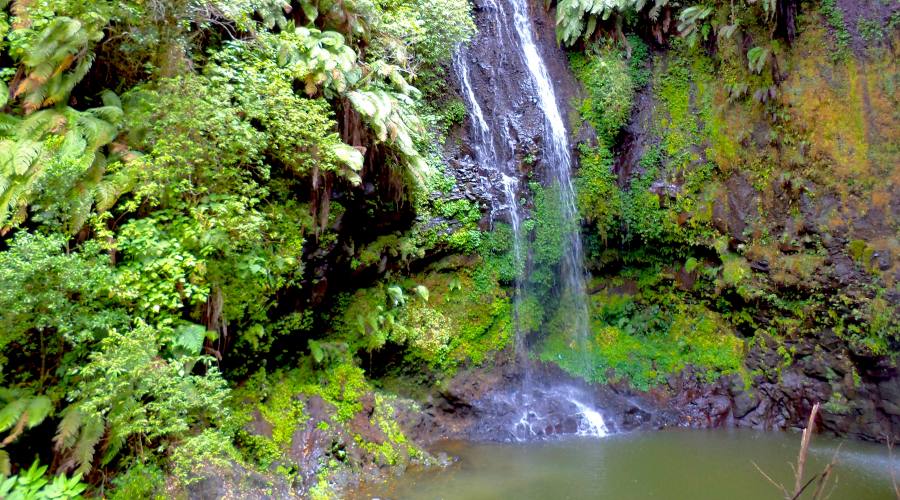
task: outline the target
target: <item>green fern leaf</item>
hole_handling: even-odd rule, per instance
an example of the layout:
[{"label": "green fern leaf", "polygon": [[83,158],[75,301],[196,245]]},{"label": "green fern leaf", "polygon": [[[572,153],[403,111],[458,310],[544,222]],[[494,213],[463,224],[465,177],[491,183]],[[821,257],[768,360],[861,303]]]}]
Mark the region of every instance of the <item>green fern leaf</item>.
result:
[{"label": "green fern leaf", "polygon": [[116,457],[123,447],[126,441],[124,436],[117,436],[110,438],[106,445],[106,448],[101,459],[101,465],[107,465]]},{"label": "green fern leaf", "polygon": [[395,285],[387,287],[387,291],[388,295],[391,299],[394,306],[400,305],[404,304],[406,299],[402,289],[398,286]]},{"label": "green fern leaf", "polygon": [[748,67],[751,72],[759,74],[765,66],[770,51],[766,48],[760,47],[753,47],[747,52],[748,63]]},{"label": "green fern leaf", "polygon": [[48,397],[40,395],[30,399],[27,409],[28,420],[27,421],[27,427],[32,428],[44,421],[52,409],[52,402]]},{"label": "green fern leaf", "polygon": [[[10,458],[7,452],[1,449],[0,450],[0,475],[5,477],[10,475],[11,471],[11,463]],[[4,488],[0,485],[0,498],[5,497]]]},{"label": "green fern leaf", "polygon": [[0,433],[8,430],[15,426],[27,408],[29,398],[21,398],[13,401],[6,405],[0,412]]},{"label": "green fern leaf", "polygon": [[110,90],[104,90],[101,94],[101,99],[104,104],[104,106],[117,108],[122,109],[122,104],[121,100],[118,95],[114,92]]},{"label": "green fern leaf", "polygon": [[190,323],[178,327],[175,332],[174,345],[188,353],[194,355],[199,354],[202,348],[206,335],[206,328],[200,325]]},{"label": "green fern leaf", "polygon": [[66,408],[63,414],[63,417],[58,426],[54,439],[55,450],[61,451],[69,449],[73,447],[81,429],[82,423],[82,414],[76,406],[73,405]]},{"label": "green fern leaf", "polygon": [[73,458],[78,467],[77,472],[84,474],[90,471],[92,466],[96,447],[102,437],[105,429],[102,419],[98,417],[93,417],[86,420],[80,435],[79,439],[75,445],[73,452]]},{"label": "green fern leaf", "polygon": [[39,142],[30,140],[26,140],[17,144],[17,150],[13,162],[13,172],[17,175],[22,176],[26,174],[40,156],[43,150],[43,144]]}]

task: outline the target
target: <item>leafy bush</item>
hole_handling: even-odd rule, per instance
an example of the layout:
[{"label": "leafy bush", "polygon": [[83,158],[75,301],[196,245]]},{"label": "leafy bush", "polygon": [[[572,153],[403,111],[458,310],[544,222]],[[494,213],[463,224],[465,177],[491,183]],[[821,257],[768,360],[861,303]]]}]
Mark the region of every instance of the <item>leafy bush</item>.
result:
[{"label": "leafy bush", "polygon": [[580,115],[594,127],[602,144],[606,147],[612,147],[619,131],[625,124],[630,116],[636,84],[632,79],[632,72],[620,51],[608,46],[597,45],[591,52],[570,54],[570,65],[575,75],[585,87],[589,96],[578,105]]},{"label": "leafy bush", "polygon": [[64,475],[52,476],[46,474],[48,467],[40,465],[36,460],[29,469],[24,469],[17,474],[0,480],[0,497],[9,500],[42,500],[75,499],[81,498],[81,494],[87,489],[87,485],[81,482],[81,474],[70,477]]}]

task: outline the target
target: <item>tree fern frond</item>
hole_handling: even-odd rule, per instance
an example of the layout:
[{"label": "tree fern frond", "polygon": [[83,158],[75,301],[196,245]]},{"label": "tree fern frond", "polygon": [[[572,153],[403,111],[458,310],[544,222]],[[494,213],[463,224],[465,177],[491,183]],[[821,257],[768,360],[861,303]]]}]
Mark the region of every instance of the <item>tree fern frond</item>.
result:
[{"label": "tree fern frond", "polygon": [[126,441],[125,436],[113,436],[107,441],[103,455],[101,458],[101,465],[107,465],[116,457],[123,447]]},{"label": "tree fern frond", "polygon": [[114,92],[110,90],[104,90],[101,94],[101,99],[105,106],[114,107],[118,108],[121,110],[123,106],[121,100],[118,95]]},{"label": "tree fern frond", "polygon": [[42,395],[31,398],[26,411],[28,416],[27,423],[27,428],[32,428],[44,421],[52,409],[52,403],[49,397],[47,397]]},{"label": "tree fern frond", "polygon": [[0,194],[5,190],[7,185],[11,182],[11,179],[14,174],[13,169],[13,161],[17,150],[15,141],[5,139],[0,141]]},{"label": "tree fern frond", "polygon": [[40,109],[45,100],[47,90],[45,86],[40,86],[32,91],[28,92],[23,100],[23,106],[28,114]]},{"label": "tree fern frond", "polygon": [[9,403],[0,410],[0,432],[6,431],[12,428],[16,425],[27,408],[28,402],[28,398],[19,398]]},{"label": "tree fern frond", "polygon": [[77,124],[81,133],[91,149],[96,149],[111,142],[116,137],[118,130],[111,124],[88,113],[80,113],[77,119]]},{"label": "tree fern frond", "polygon": [[0,136],[13,136],[16,131],[20,125],[22,121],[21,119],[15,116],[8,114],[0,113]]},{"label": "tree fern frond", "polygon": [[72,451],[72,457],[77,465],[77,472],[84,474],[90,471],[93,463],[95,450],[97,445],[102,438],[105,428],[102,418],[98,417],[93,417],[86,420],[80,434],[80,436]]},{"label": "tree fern frond", "polygon": [[16,175],[23,176],[30,170],[43,151],[43,143],[31,140],[26,140],[17,144],[17,148],[13,163],[13,171]]},{"label": "tree fern frond", "polygon": [[96,209],[101,212],[109,210],[121,196],[133,190],[137,182],[138,170],[126,168],[119,171],[109,178],[101,180],[96,187],[94,191],[94,195],[96,204]]},{"label": "tree fern frond", "polygon": [[77,406],[71,405],[63,412],[63,417],[58,426],[54,439],[54,443],[56,451],[61,451],[73,448],[82,426],[82,414]]},{"label": "tree fern frond", "polygon": [[75,158],[83,155],[87,146],[87,142],[78,130],[72,129],[66,133],[62,144],[57,153],[61,158]]},{"label": "tree fern frond", "polygon": [[20,125],[16,131],[16,138],[23,139],[40,140],[53,126],[58,119],[64,118],[59,110],[53,109],[49,109],[34,112],[20,122]]},{"label": "tree fern frond", "polygon": [[91,108],[85,112],[111,124],[115,124],[120,122],[124,115],[122,108],[119,106],[106,105],[101,107]]},{"label": "tree fern frond", "polygon": [[5,387],[0,387],[0,400],[6,403],[10,403],[15,400],[20,398],[24,391],[21,389]]}]

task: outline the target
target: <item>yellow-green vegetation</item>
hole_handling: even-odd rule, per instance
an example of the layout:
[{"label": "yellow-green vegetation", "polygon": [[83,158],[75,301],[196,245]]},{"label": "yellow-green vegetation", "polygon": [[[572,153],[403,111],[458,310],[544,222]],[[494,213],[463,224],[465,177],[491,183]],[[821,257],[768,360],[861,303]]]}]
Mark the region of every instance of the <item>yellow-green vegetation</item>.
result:
[{"label": "yellow-green vegetation", "polygon": [[[591,123],[598,135],[601,143],[609,147],[614,143],[619,130],[630,116],[632,101],[636,85],[629,70],[628,62],[614,45],[601,42],[591,47],[590,53],[575,53],[570,56],[570,65],[575,76],[584,83],[588,97],[575,104],[583,119]],[[634,54],[635,62],[640,63],[646,54]],[[640,40],[636,38],[636,43],[643,44]]]},{"label": "yellow-green vegetation", "polygon": [[591,296],[591,337],[586,346],[580,348],[573,344],[572,336],[553,332],[542,343],[539,356],[541,360],[555,363],[568,372],[591,381],[603,383],[621,381],[643,390],[665,382],[670,375],[676,374],[689,365],[699,370],[708,382],[722,375],[741,372],[745,343],[736,335],[732,326],[718,313],[701,304],[691,304],[687,296],[665,289],[663,281],[652,269],[635,274],[633,270],[622,273],[626,276],[630,276],[638,286],[637,295],[616,291],[612,286],[617,280],[608,280],[610,287]]},{"label": "yellow-green vegetation", "polygon": [[[366,464],[352,462],[349,447],[356,447],[369,454],[377,465],[405,467],[412,460],[425,460],[429,456],[408,440],[395,418],[396,397],[376,391],[367,379],[363,370],[350,362],[335,362],[321,369],[309,362],[298,368],[270,373],[259,371],[234,392],[234,410],[242,427],[237,438],[240,449],[251,463],[264,472],[275,467],[291,481],[298,470],[282,464],[289,464],[295,433],[305,431],[311,427],[326,434],[332,444],[317,475],[318,483],[312,487],[311,494],[329,498],[334,494],[330,480],[332,475],[342,470],[354,470]],[[304,403],[312,397],[319,397],[326,403],[325,414],[314,416],[306,414]],[[372,441],[363,436],[359,421],[360,416],[365,419],[365,426],[380,433],[382,437]],[[363,398],[372,400],[371,415],[364,413]],[[271,435],[258,431],[261,425],[271,430]]]},{"label": "yellow-green vegetation", "polygon": [[[614,170],[613,154],[605,148],[607,138],[619,134],[620,110],[632,107],[628,92],[603,92],[604,107],[592,107],[594,91],[626,77],[624,61],[629,47],[644,58],[640,43],[620,44],[618,53],[608,41],[585,41],[571,61],[590,98],[579,109],[598,131],[599,148],[582,148],[578,187],[579,207],[588,225],[585,238],[591,266],[600,280],[625,280],[638,298],[668,293],[673,285],[680,291],[671,304],[693,304],[681,313],[696,317],[700,308],[713,314],[725,344],[739,330],[744,337],[762,333],[778,340],[817,333],[829,327],[858,348],[884,354],[896,350],[900,321],[896,312],[882,312],[887,292],[895,286],[898,245],[895,220],[888,206],[897,186],[898,142],[895,50],[878,35],[879,21],[859,21],[868,34],[864,58],[851,53],[850,36],[836,2],[823,2],[819,9],[808,9],[797,21],[797,37],[789,44],[773,30],[772,17],[753,16],[754,7],[715,3],[682,8],[679,18],[680,37],[669,39],[666,51],[654,53],[648,79],[631,78],[652,97],[651,120],[642,139],[644,152],[637,165],[627,165],[630,178]],[[635,319],[617,325],[595,324],[603,334],[595,340],[604,356],[592,357],[597,368],[644,387],[658,381],[634,353],[658,340],[636,339],[624,326]],[[831,264],[824,240],[836,236],[848,242],[842,251],[870,278],[861,277],[863,290],[831,298],[822,292]],[[541,358],[558,362],[571,371],[601,380],[609,374],[586,374],[570,340],[552,331]],[[596,10],[579,12],[579,2],[565,2],[557,12],[566,29],[599,34],[605,25]],[[607,12],[617,27],[656,22],[661,5],[643,7],[625,2]],[[867,218],[882,221],[875,236]],[[813,216],[808,210],[820,204],[828,208]],[[678,367],[679,362],[654,362],[654,366]],[[603,66],[609,70],[601,75],[591,69]],[[631,61],[632,73],[643,65]]]},{"label": "yellow-green vegetation", "polygon": [[[464,104],[448,84],[451,53],[476,33],[468,0],[180,0],[164,1],[0,0],[0,489],[0,498],[72,498],[84,493],[115,498],[166,497],[208,476],[207,468],[250,470],[294,482],[301,472],[289,457],[297,432],[320,432],[328,441],[307,493],[316,499],[333,495],[331,476],[373,465],[398,468],[426,456],[401,432],[396,413],[405,403],[383,390],[394,380],[412,381],[420,395],[467,365],[487,365],[510,344],[516,328],[536,339],[540,358],[595,382],[623,381],[645,390],[692,365],[705,380],[740,371],[745,344],[775,348],[786,364],[795,356],[788,340],[831,332],[862,356],[898,356],[900,321],[896,305],[900,268],[896,195],[900,178],[900,130],[897,95],[898,15],[894,7],[849,18],[838,1],[805,2],[797,19],[793,2],[773,1],[558,0],[558,35],[584,91],[573,105],[597,134],[579,148],[578,207],[584,220],[562,218],[558,184],[537,182],[538,150],[519,151],[530,185],[523,195],[522,259],[515,259],[512,229],[499,221],[489,233],[483,209],[445,163],[444,141],[466,123]],[[592,273],[591,333],[585,345],[572,343],[571,297],[560,296],[558,276],[567,236],[582,228]],[[645,129],[633,137],[622,131],[636,110]],[[835,396],[830,410],[844,412],[846,400]],[[630,146],[641,158],[615,154]]]},{"label": "yellow-green vegetation", "polygon": [[[318,395],[333,406],[333,425],[343,425],[359,413],[361,395],[372,390],[355,356],[361,345],[330,325],[326,306],[356,271],[370,284],[384,272],[382,260],[397,268],[439,252],[478,253],[480,208],[470,201],[448,198],[455,185],[439,153],[444,133],[464,115],[446,82],[447,61],[455,47],[475,33],[470,4],[466,0],[362,1],[90,1],[0,1],[0,310],[0,477],[26,473],[37,455],[54,466],[35,465],[27,477],[37,480],[49,473],[63,498],[87,493],[117,497],[152,497],[161,493],[167,476],[172,490],[203,479],[204,467],[267,467],[283,456],[295,430],[306,425],[307,409],[297,394]],[[453,308],[425,307],[429,289],[423,287],[401,319],[410,325],[401,344],[443,367],[501,348],[510,329],[501,319],[475,332],[469,319],[509,317],[508,300],[496,282],[464,305],[478,304],[471,318]],[[272,426],[272,437],[250,436],[242,429],[250,413]],[[379,426],[397,443],[390,413],[379,404]],[[450,285],[427,280],[436,302],[451,296]],[[0,496],[35,498],[17,486]],[[469,273],[465,291],[479,288]],[[397,460],[384,449],[386,462]]]},{"label": "yellow-green vegetation", "polygon": [[437,269],[382,283],[370,288],[360,290],[350,297],[335,327],[351,352],[376,351],[389,343],[406,348],[410,362],[421,360],[434,369],[451,373],[461,364],[468,362],[479,364],[488,359],[489,354],[503,350],[512,336],[510,296],[508,290],[500,285],[499,272],[475,260],[468,266]]}]

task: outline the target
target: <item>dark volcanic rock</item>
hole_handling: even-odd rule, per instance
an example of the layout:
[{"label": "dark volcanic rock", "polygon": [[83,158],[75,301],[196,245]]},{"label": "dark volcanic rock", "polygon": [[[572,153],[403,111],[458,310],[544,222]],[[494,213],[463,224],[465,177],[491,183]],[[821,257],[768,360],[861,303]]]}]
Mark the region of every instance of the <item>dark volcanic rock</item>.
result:
[{"label": "dark volcanic rock", "polygon": [[725,425],[763,429],[803,428],[814,403],[823,403],[820,414],[822,430],[838,435],[873,441],[898,440],[900,436],[900,378],[897,367],[880,357],[858,358],[851,363],[852,352],[829,331],[824,331],[820,338],[805,338],[797,342],[791,359],[786,360],[776,350],[776,343],[759,342],[748,354],[748,368],[761,372],[747,388],[738,376],[723,377],[715,383],[702,383],[690,370],[686,370],[669,384],[673,395],[660,406],[677,414],[681,423],[694,427],[715,427]]},{"label": "dark volcanic rock", "polygon": [[[464,95],[460,76],[464,72],[484,114],[491,126],[492,154],[497,161],[482,166],[473,145],[481,140],[470,140],[481,133],[473,129],[472,117],[467,118],[462,126],[451,132],[451,139],[445,143],[444,157],[459,187],[455,196],[476,200],[485,210],[489,220],[504,220],[508,211],[501,175],[505,172],[522,180],[531,172],[541,179],[545,170],[541,156],[545,116],[535,98],[527,66],[519,51],[510,48],[519,46],[511,6],[504,2],[475,0],[475,21],[480,34],[454,59],[455,86],[458,95]],[[581,87],[569,70],[565,53],[556,42],[554,12],[546,10],[542,1],[531,1],[529,12],[535,27],[534,38],[554,87],[561,110],[571,114],[564,121],[569,124],[582,122],[569,104],[574,99],[582,96]],[[593,132],[587,124],[571,133],[580,141],[593,141]],[[528,196],[527,190],[521,189],[525,182],[520,182],[521,196]]]}]

